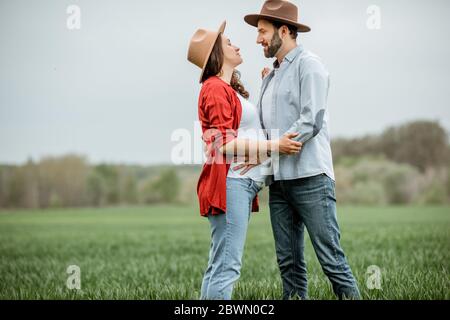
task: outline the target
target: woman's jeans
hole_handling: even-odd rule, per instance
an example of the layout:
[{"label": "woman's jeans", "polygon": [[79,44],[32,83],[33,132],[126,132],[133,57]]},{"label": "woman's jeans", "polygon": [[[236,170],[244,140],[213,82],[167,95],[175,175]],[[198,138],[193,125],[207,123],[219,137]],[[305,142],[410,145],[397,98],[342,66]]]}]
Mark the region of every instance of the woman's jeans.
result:
[{"label": "woman's jeans", "polygon": [[331,282],[334,292],[339,298],[357,299],[361,297],[355,280],[340,244],[340,233],[336,215],[335,182],[324,174],[316,176],[291,180],[277,181],[270,186],[269,198],[271,221],[275,240],[277,259],[281,275],[283,287],[283,299],[294,297],[307,298],[307,271],[304,256],[304,231],[306,227],[317,257],[325,274]]},{"label": "woman's jeans", "polygon": [[242,262],[242,259],[248,224],[250,217],[253,199],[261,189],[262,185],[248,178],[227,178],[227,211],[225,214],[213,215],[208,216],[211,227],[211,242],[208,266],[204,275],[201,290],[201,299],[213,299],[217,300],[227,299],[231,299],[234,283],[239,279]]}]

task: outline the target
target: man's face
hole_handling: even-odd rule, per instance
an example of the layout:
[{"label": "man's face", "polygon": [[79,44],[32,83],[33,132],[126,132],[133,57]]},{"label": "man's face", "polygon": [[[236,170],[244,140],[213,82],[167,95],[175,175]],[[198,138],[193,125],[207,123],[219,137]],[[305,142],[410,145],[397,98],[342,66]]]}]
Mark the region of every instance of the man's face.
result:
[{"label": "man's face", "polygon": [[260,19],[258,22],[257,31],[258,29],[257,44],[263,45],[264,54],[266,58],[273,58],[277,53],[281,47],[283,43],[282,39],[279,36],[278,31],[269,21]]}]

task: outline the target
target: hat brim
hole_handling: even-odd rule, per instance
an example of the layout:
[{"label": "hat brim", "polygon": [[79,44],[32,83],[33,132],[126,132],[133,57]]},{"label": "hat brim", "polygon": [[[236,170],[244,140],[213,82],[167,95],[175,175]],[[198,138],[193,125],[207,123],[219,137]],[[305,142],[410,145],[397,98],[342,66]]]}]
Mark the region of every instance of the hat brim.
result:
[{"label": "hat brim", "polygon": [[259,20],[262,19],[269,20],[285,23],[289,25],[291,25],[297,28],[297,32],[307,32],[312,31],[310,27],[306,25],[298,23],[294,21],[289,20],[280,18],[275,16],[268,15],[254,14],[249,14],[251,15],[246,15],[244,18],[245,22],[252,26],[257,27],[258,23]]},{"label": "hat brim", "polygon": [[218,37],[224,32],[226,25],[226,21],[223,21],[219,28],[217,32],[217,36],[208,50],[208,52],[200,75],[199,82],[201,83],[202,78],[207,64],[209,60],[209,58],[211,54]]}]

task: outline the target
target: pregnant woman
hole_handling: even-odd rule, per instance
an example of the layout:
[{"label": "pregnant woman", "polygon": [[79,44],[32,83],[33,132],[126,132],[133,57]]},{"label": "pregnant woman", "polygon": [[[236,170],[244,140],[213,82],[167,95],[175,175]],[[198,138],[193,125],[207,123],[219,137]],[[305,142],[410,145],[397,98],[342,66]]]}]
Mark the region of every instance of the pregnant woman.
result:
[{"label": "pregnant woman", "polygon": [[[256,107],[248,101],[249,94],[245,89],[235,68],[243,62],[240,51],[223,33],[225,28],[224,21],[217,32],[198,28],[191,39],[188,52],[188,60],[201,69],[200,81],[202,85],[198,102],[198,114],[203,133],[202,138],[207,148],[207,160],[202,169],[197,186],[197,191],[201,215],[208,218],[211,230],[211,242],[208,265],[205,271],[201,287],[201,299],[231,299],[234,283],[239,279],[246,234],[251,212],[258,211],[258,193],[264,186],[270,151],[276,151],[283,154],[294,154],[300,151],[301,143],[291,140],[296,134],[287,135],[277,140],[267,140],[261,129],[260,121]],[[248,165],[249,158],[262,165]],[[248,162],[237,161],[235,157],[244,157]]]}]

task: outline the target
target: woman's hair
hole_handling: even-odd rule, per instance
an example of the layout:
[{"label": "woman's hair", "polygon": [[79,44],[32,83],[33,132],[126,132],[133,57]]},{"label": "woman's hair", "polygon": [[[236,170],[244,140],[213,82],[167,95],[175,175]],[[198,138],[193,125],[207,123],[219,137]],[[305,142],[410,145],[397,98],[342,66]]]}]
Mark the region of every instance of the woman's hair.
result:
[{"label": "woman's hair", "polygon": [[[216,41],[213,48],[201,79],[202,83],[212,76],[214,76],[220,73],[224,62],[224,57],[221,36],[219,36]],[[247,99],[249,98],[249,92],[245,90],[244,86],[240,79],[241,75],[239,71],[235,70],[234,69],[230,83],[231,87],[236,91],[243,97]]]}]

